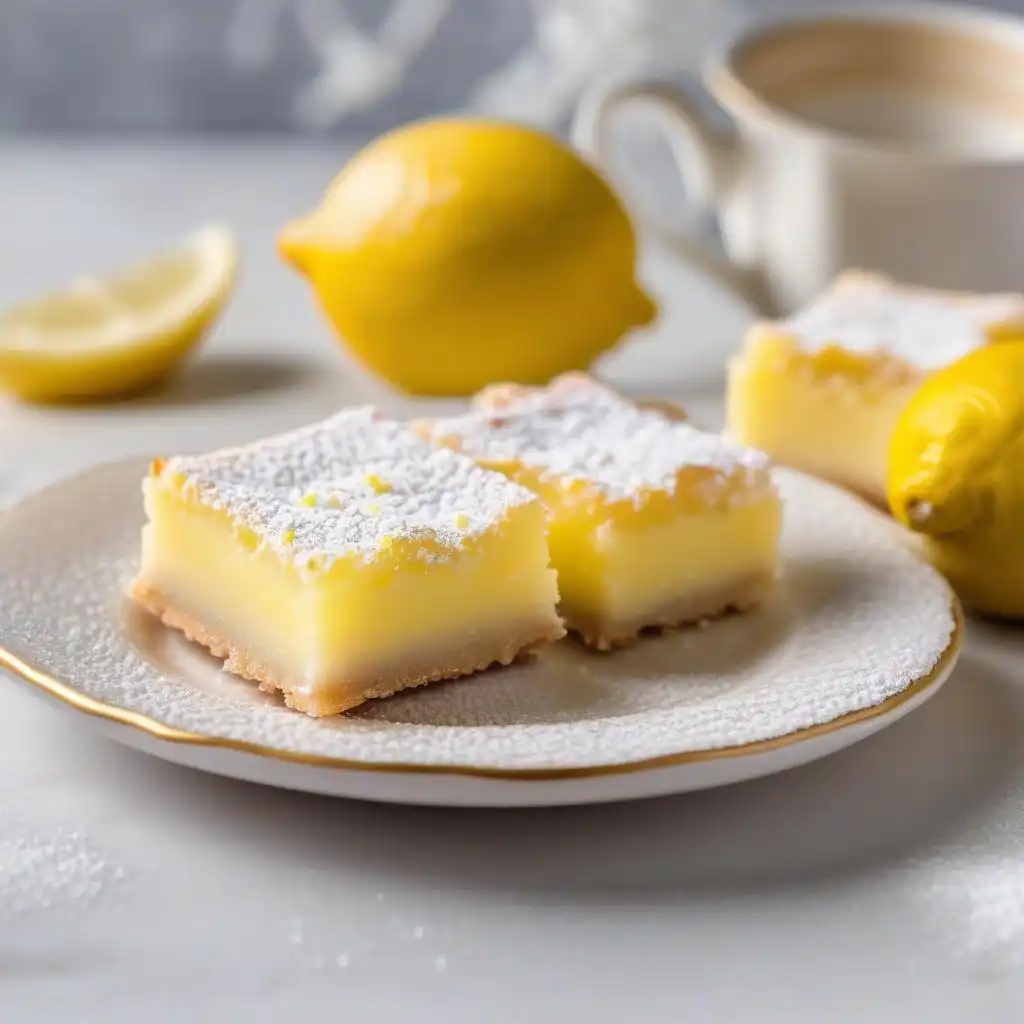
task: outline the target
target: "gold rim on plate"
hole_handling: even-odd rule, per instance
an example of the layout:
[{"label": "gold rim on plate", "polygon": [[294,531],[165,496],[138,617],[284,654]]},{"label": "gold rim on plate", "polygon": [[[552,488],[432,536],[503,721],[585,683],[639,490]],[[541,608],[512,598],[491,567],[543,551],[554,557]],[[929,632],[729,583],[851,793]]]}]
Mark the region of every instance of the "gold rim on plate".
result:
[{"label": "gold rim on plate", "polygon": [[926,691],[948,674],[961,648],[964,628],[963,615],[957,600],[953,597],[951,606],[954,618],[954,627],[948,644],[931,670],[891,697],[876,705],[850,712],[828,722],[808,727],[773,738],[739,745],[669,755],[618,764],[558,769],[501,769],[454,765],[419,765],[357,761],[272,748],[249,742],[191,732],[167,725],[147,715],[105,703],[83,693],[71,684],[50,675],[0,645],[0,666],[43,692],[85,714],[137,730],[157,740],[177,744],[224,749],[317,767],[384,773],[409,773],[462,776],[519,781],[546,781],[584,778],[649,771],[681,765],[766,753],[855,725],[885,715]]}]

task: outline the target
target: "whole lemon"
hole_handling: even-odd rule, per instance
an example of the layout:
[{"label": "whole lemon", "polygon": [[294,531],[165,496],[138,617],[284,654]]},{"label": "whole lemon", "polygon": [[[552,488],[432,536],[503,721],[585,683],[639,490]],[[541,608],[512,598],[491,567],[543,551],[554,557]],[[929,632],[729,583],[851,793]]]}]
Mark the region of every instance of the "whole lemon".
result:
[{"label": "whole lemon", "polygon": [[408,392],[424,395],[466,395],[496,380],[542,383],[561,372],[585,368],[632,328],[650,322],[656,307],[635,281],[637,247],[633,227],[620,201],[602,177],[563,144],[547,134],[516,124],[465,119],[420,122],[386,135],[358,154],[332,182],[318,209],[280,232],[280,253],[306,275],[337,333],[364,364]]},{"label": "whole lemon", "polygon": [[982,613],[1011,618],[1024,618],[1024,342],[1005,342],[981,348],[928,378],[902,414],[891,442],[887,493],[893,513],[902,522],[926,538],[926,550],[936,566],[948,577],[967,607]]}]

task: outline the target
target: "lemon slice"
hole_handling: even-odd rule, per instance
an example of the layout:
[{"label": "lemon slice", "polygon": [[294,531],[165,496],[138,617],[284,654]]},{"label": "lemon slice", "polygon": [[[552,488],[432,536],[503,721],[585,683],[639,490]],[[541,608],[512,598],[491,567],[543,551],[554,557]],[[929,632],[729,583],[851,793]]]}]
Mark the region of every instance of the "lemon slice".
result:
[{"label": "lemon slice", "polygon": [[211,225],[196,232],[171,249],[106,278],[80,278],[61,291],[0,313],[0,386],[29,401],[50,402],[97,399],[137,391],[165,377],[204,334],[226,302],[238,274],[237,245],[229,229]]}]

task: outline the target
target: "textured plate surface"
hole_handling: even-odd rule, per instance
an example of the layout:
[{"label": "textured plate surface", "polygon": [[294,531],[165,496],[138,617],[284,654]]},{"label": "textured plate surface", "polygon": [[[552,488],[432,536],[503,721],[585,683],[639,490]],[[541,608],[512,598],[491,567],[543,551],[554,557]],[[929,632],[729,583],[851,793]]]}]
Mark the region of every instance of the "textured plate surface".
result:
[{"label": "textured plate surface", "polygon": [[[135,460],[97,468],[32,497],[0,516],[0,642],[7,664],[64,701],[101,717],[111,734],[143,747],[201,767],[273,782],[265,765],[256,771],[242,761],[283,757],[281,785],[350,792],[295,773],[297,768],[346,774],[394,774],[396,769],[510,778],[533,774],[537,781],[645,768],[766,752],[759,748],[820,741],[806,756],[777,758],[754,775],[818,756],[868,733],[863,719],[907,705],[940,682],[952,664],[958,644],[958,616],[945,581],[907,551],[892,523],[849,495],[790,471],[777,473],[786,506],[782,579],[775,595],[760,611],[643,642],[615,655],[595,655],[564,641],[529,663],[400,695],[339,719],[315,721],[287,710],[134,607],[123,595],[135,563],[142,517],[139,485],[146,463]],[[691,786],[716,784],[752,774],[748,768],[692,782]],[[821,732],[860,730],[846,742],[821,744]],[[208,748],[202,758],[179,749],[191,743]],[[419,775],[414,787],[435,784],[439,774]],[[677,779],[668,789],[689,788]]]}]

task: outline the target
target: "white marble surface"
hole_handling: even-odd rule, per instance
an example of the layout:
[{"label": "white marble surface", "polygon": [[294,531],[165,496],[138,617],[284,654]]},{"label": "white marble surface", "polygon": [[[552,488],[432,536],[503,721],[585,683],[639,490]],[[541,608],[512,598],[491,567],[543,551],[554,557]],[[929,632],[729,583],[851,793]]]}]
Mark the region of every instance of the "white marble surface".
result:
[{"label": "white marble surface", "polygon": [[[363,1022],[662,1021],[1010,1023],[1024,1017],[1024,632],[972,623],[962,664],[937,699],[887,732],[823,763],[728,790],[623,806],[549,812],[451,812],[358,804],[268,790],[177,769],[105,743],[6,679],[0,687],[0,1018],[7,1024],[46,1022],[349,1020]],[[278,222],[311,202],[341,158],[340,151],[243,146],[82,148],[8,145],[0,155],[0,302],[129,255],[214,216],[236,225],[247,252],[246,273],[237,299],[201,361],[161,396],[107,409],[37,410],[0,402],[0,503],[92,462],[129,454],[214,444],[287,427],[369,394],[391,401],[344,364],[298,280],[277,266],[270,244]],[[744,313],[666,263],[653,261],[669,315],[659,336],[615,358],[614,376],[643,390],[674,393],[718,363]],[[691,405],[710,423],[718,413],[713,386],[690,392]]]}]

